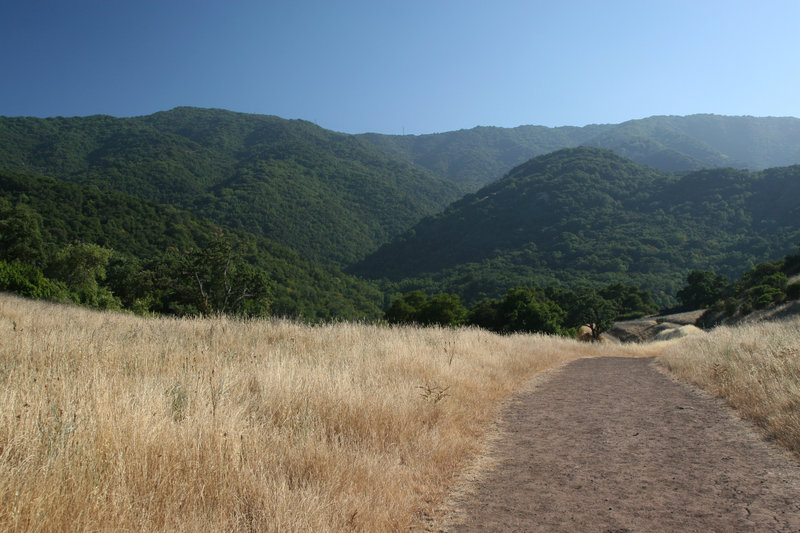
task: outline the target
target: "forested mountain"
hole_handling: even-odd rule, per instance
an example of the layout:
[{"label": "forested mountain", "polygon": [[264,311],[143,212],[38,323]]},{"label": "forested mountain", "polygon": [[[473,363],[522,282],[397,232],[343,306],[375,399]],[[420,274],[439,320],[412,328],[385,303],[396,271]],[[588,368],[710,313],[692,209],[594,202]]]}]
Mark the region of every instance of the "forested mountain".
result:
[{"label": "forested mountain", "polygon": [[173,205],[223,225],[270,238],[316,260],[343,265],[357,260],[426,215],[436,212],[462,195],[463,190],[452,182],[385,153],[361,138],[325,130],[309,122],[209,109],[181,108],[137,118],[116,118],[105,116],[48,119],[0,117],[0,169],[46,175],[106,190],[114,190],[154,202]]},{"label": "forested mountain", "polygon": [[352,268],[352,272],[375,278],[388,278],[402,290],[421,289],[457,293],[469,304],[485,297],[498,297],[511,287],[525,285],[573,287],[585,283],[630,283],[650,291],[658,303],[671,305],[689,270],[706,269],[729,275],[737,275],[755,263],[783,255],[795,249],[800,237],[800,165],[753,173],[729,168],[698,171],[681,176],[647,167],[603,149],[584,147],[562,150],[530,160],[497,181],[455,203],[436,216],[429,217]]},{"label": "forested mountain", "polygon": [[[0,171],[0,282],[10,261],[20,261],[31,267],[49,272],[61,252],[77,243],[101,246],[106,253],[101,268],[108,277],[103,283],[125,307],[133,307],[134,300],[142,300],[135,306],[141,311],[192,312],[185,307],[197,291],[195,272],[187,268],[187,260],[206,250],[222,235],[224,245],[239,253],[245,265],[237,265],[263,276],[269,290],[267,312],[279,316],[285,315],[308,320],[331,319],[375,319],[381,314],[382,296],[375,286],[342,273],[333,267],[314,263],[292,250],[267,239],[240,231],[225,232],[216,224],[171,206],[154,204],[126,194],[34,175]],[[205,280],[206,286],[223,281],[218,272],[218,279]]]},{"label": "forested mountain", "polygon": [[0,186],[6,214],[31,212],[42,219],[46,243],[54,251],[77,241],[94,243],[141,262],[141,269],[156,268],[166,249],[195,250],[214,245],[214,234],[232,235],[247,262],[274,282],[272,311],[310,318],[377,316],[386,298],[370,283],[358,281],[338,269],[386,282],[389,296],[414,289],[459,294],[467,304],[498,297],[517,286],[572,287],[583,284],[633,284],[652,292],[658,304],[671,305],[690,270],[710,270],[733,277],[756,263],[784,255],[800,242],[800,165],[753,172],[729,167],[765,168],[800,162],[800,119],[713,116],[655,117],[612,125],[553,128],[526,126],[510,129],[485,127],[424,136],[347,135],[326,130],[309,122],[210,109],[180,108],[143,117],[0,118]]},{"label": "forested mountain", "polygon": [[514,128],[478,127],[472,129],[418,136],[364,134],[363,137],[382,149],[457,182],[470,185],[475,189],[497,179],[514,167],[533,157],[560,149],[582,145],[606,148],[640,163],[670,171],[688,171],[714,167],[731,167],[754,170],[800,163],[800,118],[785,118],[733,117],[703,114],[687,116],[657,116],[615,124],[549,128],[541,126],[521,126]]},{"label": "forested mountain", "polygon": [[586,142],[607,128],[602,126],[548,128],[543,126],[521,126],[514,128],[486,127],[479,126],[472,129],[416,136],[402,135],[363,134],[364,138],[386,151],[456,182],[466,184],[474,190],[499,178],[512,168],[533,157],[551,152],[566,147],[574,147]]},{"label": "forested mountain", "polygon": [[148,116],[122,119],[105,116],[42,119],[0,117],[0,169],[46,175],[86,185],[123,192],[153,202],[173,205],[228,227],[242,229],[284,244],[313,259],[343,267],[359,260],[427,215],[435,214],[464,193],[495,180],[527,159],[566,147],[585,145],[607,148],[643,164],[667,170],[687,170],[723,166],[758,169],[800,163],[800,120],[791,118],[726,117],[711,115],[680,117],[654,117],[617,124],[553,128],[526,125],[511,129],[487,127],[423,136],[347,135],[326,130],[304,121],[210,109],[178,108]]}]

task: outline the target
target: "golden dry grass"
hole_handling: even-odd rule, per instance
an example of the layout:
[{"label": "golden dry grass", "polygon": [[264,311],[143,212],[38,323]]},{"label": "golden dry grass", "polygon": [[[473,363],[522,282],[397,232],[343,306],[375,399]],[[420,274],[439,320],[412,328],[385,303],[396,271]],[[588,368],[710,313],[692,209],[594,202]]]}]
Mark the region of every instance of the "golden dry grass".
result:
[{"label": "golden dry grass", "polygon": [[481,440],[500,403],[535,373],[577,357],[644,353],[642,348],[582,344],[568,339],[526,335],[500,336],[476,329],[428,329],[347,324],[312,326],[277,320],[189,319],[144,318],[41,303],[0,294],[0,531],[124,530],[135,531],[386,531],[406,529],[441,501],[458,472],[480,448]]},{"label": "golden dry grass", "polygon": [[717,328],[706,335],[689,337],[665,350],[659,361],[662,366],[680,378],[695,384],[724,399],[747,418],[765,430],[768,435],[800,456],[800,318],[792,320]]}]

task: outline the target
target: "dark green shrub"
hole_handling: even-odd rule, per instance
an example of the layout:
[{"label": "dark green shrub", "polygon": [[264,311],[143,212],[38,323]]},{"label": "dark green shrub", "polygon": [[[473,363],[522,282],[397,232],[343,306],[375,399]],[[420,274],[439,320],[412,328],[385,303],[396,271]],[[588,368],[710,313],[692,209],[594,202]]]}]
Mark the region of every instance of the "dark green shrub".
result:
[{"label": "dark green shrub", "polygon": [[731,316],[735,314],[738,310],[741,303],[741,301],[734,298],[730,298],[724,301],[724,310],[727,315]]},{"label": "dark green shrub", "polygon": [[461,302],[459,295],[441,293],[433,296],[426,302],[422,306],[417,314],[417,321],[422,324],[427,325],[456,326],[464,324],[467,319],[468,312]]},{"label": "dark green shrub", "polygon": [[763,284],[752,288],[750,301],[755,309],[763,309],[783,299],[784,294],[783,290],[771,285]]},{"label": "dark green shrub", "polygon": [[785,292],[787,300],[796,300],[800,299],[800,281],[798,281],[788,285]]},{"label": "dark green shrub", "polygon": [[15,261],[9,262],[0,260],[0,291],[12,292],[22,296],[55,301],[64,301],[68,299],[68,292],[62,283],[47,278],[38,268]]},{"label": "dark green shrub", "polygon": [[710,271],[700,271],[696,270],[689,273],[687,277],[687,285],[677,292],[677,296],[684,308],[691,309],[698,309],[711,306],[721,298],[729,282],[728,278],[722,275],[716,274]]}]

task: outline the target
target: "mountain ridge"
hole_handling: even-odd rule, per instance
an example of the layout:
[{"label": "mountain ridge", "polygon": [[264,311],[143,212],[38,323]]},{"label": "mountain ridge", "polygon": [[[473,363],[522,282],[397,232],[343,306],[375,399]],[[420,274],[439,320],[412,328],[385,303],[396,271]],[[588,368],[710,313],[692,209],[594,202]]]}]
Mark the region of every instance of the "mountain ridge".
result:
[{"label": "mountain ridge", "polygon": [[509,128],[478,126],[472,129],[415,136],[396,136],[377,134],[361,134],[369,141],[392,153],[454,180],[472,185],[474,189],[499,178],[512,168],[533,157],[560,149],[584,145],[610,149],[643,164],[670,171],[690,171],[708,167],[730,166],[754,170],[800,163],[800,119],[792,117],[762,117],[695,114],[686,116],[659,115],[612,124],[550,127],[525,125]]},{"label": "mountain ridge", "polygon": [[[329,131],[307,121],[202,108],[183,107],[130,119],[105,116],[42,119],[0,117],[0,170],[48,176],[105,191],[115,191],[153,203],[167,204],[225,228],[269,239],[308,259],[373,278],[391,278],[390,292],[406,286],[458,293],[467,298],[498,294],[517,284],[562,285],[582,280],[591,283],[635,282],[652,291],[659,303],[670,303],[688,268],[713,268],[732,273],[748,268],[753,262],[784,255],[797,227],[792,199],[800,194],[781,194],[775,187],[793,187],[794,166],[756,172],[724,168],[685,170],[704,165],[800,160],[800,119],[704,115],[648,117],[613,125],[549,128],[542,126],[482,127],[426,136],[353,135]],[[573,170],[557,181],[558,169],[539,168],[548,161]],[[530,172],[544,178],[534,189],[526,181]],[[419,237],[437,226],[436,235],[424,242]],[[652,165],[683,168],[677,172],[654,169]],[[393,264],[379,257],[395,249]],[[531,146],[547,153],[531,158]],[[521,157],[525,160],[514,168],[504,166]],[[677,254],[685,256],[678,263],[669,257]],[[494,181],[492,171],[506,176]]]},{"label": "mountain ridge", "polygon": [[402,231],[423,216],[435,212],[463,194],[463,187],[383,152],[360,138],[325,130],[309,122],[262,115],[249,115],[226,111],[183,107],[142,117],[122,119],[101,115],[91,117],[42,119],[28,118],[0,118],[0,169],[46,175],[69,181],[122,192],[153,202],[172,204],[224,225],[258,234],[292,247],[312,259],[340,266],[353,262]]}]

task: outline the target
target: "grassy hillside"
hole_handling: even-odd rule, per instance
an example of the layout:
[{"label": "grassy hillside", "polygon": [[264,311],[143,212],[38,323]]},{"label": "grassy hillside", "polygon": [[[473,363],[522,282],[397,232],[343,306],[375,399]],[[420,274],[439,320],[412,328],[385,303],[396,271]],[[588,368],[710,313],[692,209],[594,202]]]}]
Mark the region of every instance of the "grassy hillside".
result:
[{"label": "grassy hillside", "polygon": [[0,169],[42,174],[106,190],[123,192],[143,199],[184,209],[220,224],[270,238],[313,259],[340,265],[355,261],[423,217],[437,211],[462,194],[455,184],[386,154],[362,139],[325,130],[309,122],[207,109],[181,108],[145,117],[119,119],[106,116],[42,119],[0,117]]},{"label": "grassy hillside", "polygon": [[436,216],[428,218],[354,267],[353,271],[366,276],[394,280],[402,289],[420,288],[458,293],[468,302],[503,294],[510,287],[529,284],[573,287],[583,283],[602,284],[619,282],[637,285],[651,291],[659,304],[670,304],[690,269],[707,269],[734,276],[758,262],[787,254],[800,240],[800,208],[794,199],[800,197],[800,166],[751,173],[732,169],[705,170],[680,177],[634,163],[609,151],[586,147],[563,150],[536,158],[512,170],[506,177],[464,198]]},{"label": "grassy hillside", "polygon": [[102,531],[402,531],[444,499],[456,475],[481,448],[482,440],[501,404],[533,374],[579,356],[648,354],[648,348],[580,343],[562,338],[525,335],[500,336],[474,329],[385,328],[354,324],[311,326],[277,320],[187,319],[152,319],[41,303],[0,295],[0,405],[0,531]]},{"label": "grassy hillside", "polygon": [[696,335],[666,350],[658,363],[678,377],[700,387],[721,398],[764,431],[770,437],[800,457],[800,419],[798,415],[798,403],[800,396],[800,344],[797,333],[800,326],[800,320],[796,317],[789,320],[742,325],[737,327],[720,327],[706,335]]}]

